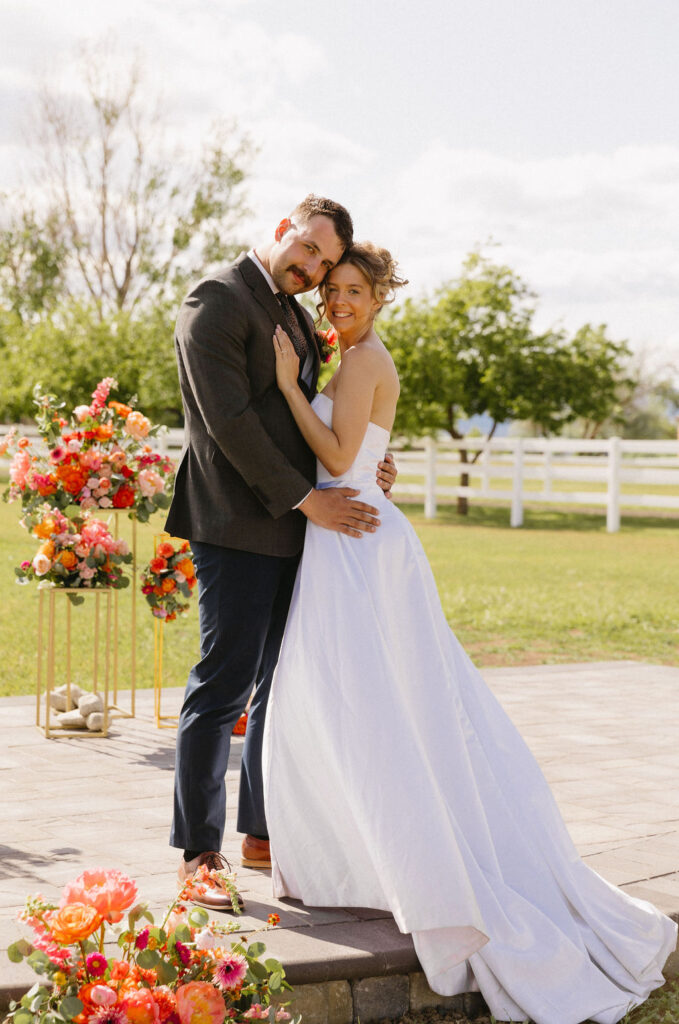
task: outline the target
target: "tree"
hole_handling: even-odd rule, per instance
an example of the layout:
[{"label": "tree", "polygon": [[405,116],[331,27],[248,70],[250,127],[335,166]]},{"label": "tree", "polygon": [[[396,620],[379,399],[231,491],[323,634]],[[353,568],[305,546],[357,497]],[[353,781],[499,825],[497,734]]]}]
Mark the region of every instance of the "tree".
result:
[{"label": "tree", "polygon": [[164,142],[164,121],[160,104],[151,100],[138,59],[127,64],[111,45],[84,50],[81,67],[85,98],[76,101],[51,85],[39,92],[37,115],[32,131],[40,153],[40,180],[44,186],[48,211],[44,219],[32,212],[35,223],[49,224],[56,250],[64,260],[63,285],[70,296],[89,301],[100,319],[113,312],[130,312],[175,293],[187,280],[210,265],[234,257],[243,247],[236,233],[246,212],[242,188],[252,147],[233,124],[216,126],[197,162],[169,152]]},{"label": "tree", "polygon": [[[384,337],[399,370],[402,390],[395,427],[409,436],[446,430],[453,438],[462,439],[458,419],[479,414],[491,416],[490,439],[499,423],[508,420],[530,420],[544,434],[554,433],[579,415],[596,424],[615,412],[624,361],[629,353],[626,345],[606,338],[604,328],[583,327],[570,342],[562,331],[535,332],[533,294],[515,271],[475,251],[466,258],[460,277],[437,291],[433,301],[407,302],[402,309],[394,311],[385,323]],[[466,497],[458,498],[458,511],[467,512]],[[460,448],[460,461],[468,463],[467,449]],[[468,485],[468,473],[463,468],[460,485]]]},{"label": "tree", "polygon": [[54,309],[63,285],[63,273],[66,253],[63,242],[59,237],[58,225],[53,214],[48,214],[39,225],[36,215],[27,204],[24,195],[19,195],[12,200],[6,196],[2,196],[5,213],[5,226],[0,232],[0,293],[9,309],[20,319],[30,319]]}]

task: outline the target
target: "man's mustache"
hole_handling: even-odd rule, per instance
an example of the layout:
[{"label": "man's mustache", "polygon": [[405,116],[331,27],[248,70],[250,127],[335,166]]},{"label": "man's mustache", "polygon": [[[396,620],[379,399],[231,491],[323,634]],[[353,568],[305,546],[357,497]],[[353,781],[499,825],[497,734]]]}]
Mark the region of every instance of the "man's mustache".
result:
[{"label": "man's mustache", "polygon": [[309,278],[305,272],[295,265],[291,265],[288,269],[288,271],[294,272],[297,276],[302,278],[306,288],[311,288],[312,284],[311,280]]}]

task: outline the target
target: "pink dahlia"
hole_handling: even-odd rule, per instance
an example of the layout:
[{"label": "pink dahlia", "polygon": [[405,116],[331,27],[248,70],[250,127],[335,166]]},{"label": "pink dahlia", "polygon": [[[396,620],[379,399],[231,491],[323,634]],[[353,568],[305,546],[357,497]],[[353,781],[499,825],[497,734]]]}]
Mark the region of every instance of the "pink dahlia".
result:
[{"label": "pink dahlia", "polygon": [[217,961],[213,974],[213,981],[221,990],[233,990],[241,987],[247,971],[247,961],[241,954],[230,954]]},{"label": "pink dahlia", "polygon": [[86,961],[87,970],[91,977],[100,977],[105,973],[108,967],[108,962],[105,956],[99,952],[93,952],[87,956]]}]

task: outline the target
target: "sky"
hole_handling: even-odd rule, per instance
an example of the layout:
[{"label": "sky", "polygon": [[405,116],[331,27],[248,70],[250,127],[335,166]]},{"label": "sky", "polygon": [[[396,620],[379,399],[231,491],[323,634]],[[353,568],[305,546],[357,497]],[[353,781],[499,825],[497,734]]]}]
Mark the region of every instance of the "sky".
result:
[{"label": "sky", "polygon": [[655,365],[679,358],[679,1],[673,0],[336,0],[333,4],[302,0],[77,0],[0,0],[0,191],[25,183],[31,167],[30,108],[38,78],[58,76],[73,87],[76,47],[83,42],[115,40],[121,54],[140,53],[149,77],[149,97],[160,90],[169,136],[189,151],[199,148],[217,118],[233,119],[258,147],[248,179],[249,240],[268,240],[277,222],[310,190],[344,202],[353,214],[357,236],[388,247],[398,257],[413,297],[429,292],[459,274],[464,255],[477,245],[487,245],[494,258],[510,264],[537,293],[537,327],[560,326],[572,332],[584,323],[607,323],[611,337],[628,340]]}]

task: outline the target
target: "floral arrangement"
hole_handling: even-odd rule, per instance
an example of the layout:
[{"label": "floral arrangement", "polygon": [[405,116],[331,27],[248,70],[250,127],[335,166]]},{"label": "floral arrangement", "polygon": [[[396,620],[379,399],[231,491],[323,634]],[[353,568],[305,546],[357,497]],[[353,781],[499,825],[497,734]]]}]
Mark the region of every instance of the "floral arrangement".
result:
[{"label": "floral arrangement", "polygon": [[316,333],[322,363],[329,363],[335,353],[338,340],[338,334],[333,326],[326,330],[317,330]]},{"label": "floral arrangement", "polygon": [[[24,561],[15,570],[17,582],[24,583],[37,579],[68,588],[89,588],[103,586],[119,589],[129,585],[129,579],[124,574],[123,564],[131,562],[132,558],[127,542],[113,538],[106,524],[88,516],[69,519],[59,510],[44,505],[32,511],[27,525],[42,542],[32,561]],[[76,595],[69,595],[75,603],[84,600]]]},{"label": "floral arrangement", "polygon": [[42,442],[35,444],[11,431],[0,445],[0,454],[16,449],[10,467],[10,485],[4,496],[6,500],[21,500],[24,512],[29,514],[46,501],[55,508],[66,512],[74,506],[77,512],[98,509],[124,510],[144,522],[158,509],[167,507],[175,466],[170,459],[152,451],[147,439],[157,435],[161,428],[128,404],[108,400],[111,389],[118,386],[114,378],[105,378],[96,387],[90,404],[77,406],[68,419],[62,415],[65,403],[59,403],[54,395],[43,393],[39,384],[34,390],[34,400],[37,406],[36,418]]},{"label": "floral arrangement", "polygon": [[176,549],[171,542],[166,540],[157,545],[155,556],[143,570],[141,576],[141,589],[155,616],[168,622],[176,619],[178,614],[186,612],[189,607],[188,601],[197,582],[189,542],[183,541]]},{"label": "floral arrangement", "polygon": [[[210,921],[204,909],[187,905],[203,891],[207,881],[217,881],[230,892],[235,909],[238,913],[234,875],[200,869],[170,906],[159,928],[145,903],[137,903],[137,885],[119,870],[88,870],[64,887],[58,906],[38,896],[30,897],[19,917],[32,929],[32,942],[22,939],[8,947],[9,960],[20,963],[24,958],[41,979],[17,1002],[11,1002],[7,1020],[13,1024],[166,1024],[221,1024],[225,1021],[286,1021],[298,1024],[300,1016],[293,1017],[279,1002],[285,991],[290,991],[282,964],[271,958],[260,960],[266,948],[262,942],[247,942],[244,937],[226,946],[226,936],[238,930],[237,922],[221,925]],[[113,956],[104,951],[107,934],[118,943]],[[275,926],[280,918],[270,914],[268,926]]]}]

